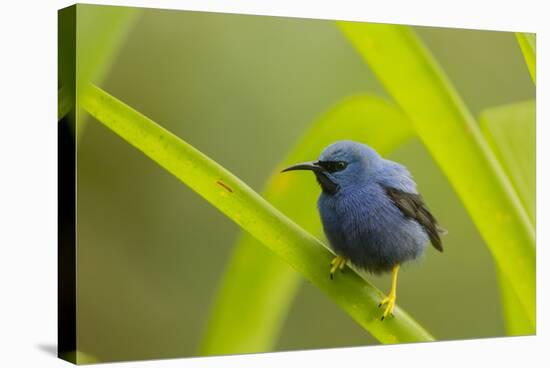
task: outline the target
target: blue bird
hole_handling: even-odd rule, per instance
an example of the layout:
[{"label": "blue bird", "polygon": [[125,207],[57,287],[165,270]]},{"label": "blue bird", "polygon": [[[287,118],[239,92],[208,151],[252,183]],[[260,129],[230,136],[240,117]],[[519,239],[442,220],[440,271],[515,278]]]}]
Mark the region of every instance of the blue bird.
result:
[{"label": "blue bird", "polygon": [[346,140],[336,142],[324,149],[317,161],[298,164],[285,168],[283,172],[295,170],[309,170],[314,173],[322,191],[318,200],[318,208],[325,234],[336,256],[331,263],[330,274],[331,280],[338,269],[342,270],[348,261],[357,267],[376,274],[392,271],[392,282],[389,294],[381,302],[379,306],[386,305],[381,320],[392,314],[396,299],[397,276],[400,265],[405,262],[416,259],[421,256],[429,242],[439,251],[443,251],[440,235],[445,233],[425,204],[408,170],[401,164],[382,158],[375,150],[364,144]]}]

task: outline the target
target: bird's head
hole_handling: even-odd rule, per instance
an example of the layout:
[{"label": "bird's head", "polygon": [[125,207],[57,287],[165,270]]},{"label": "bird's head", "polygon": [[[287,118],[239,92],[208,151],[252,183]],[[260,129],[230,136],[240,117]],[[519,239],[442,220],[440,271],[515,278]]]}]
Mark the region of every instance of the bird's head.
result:
[{"label": "bird's head", "polygon": [[336,194],[340,189],[361,184],[380,167],[382,160],[378,153],[368,146],[360,143],[348,140],[333,143],[324,149],[317,161],[297,164],[284,169],[282,172],[297,170],[309,170],[314,173],[323,191],[328,194]]}]

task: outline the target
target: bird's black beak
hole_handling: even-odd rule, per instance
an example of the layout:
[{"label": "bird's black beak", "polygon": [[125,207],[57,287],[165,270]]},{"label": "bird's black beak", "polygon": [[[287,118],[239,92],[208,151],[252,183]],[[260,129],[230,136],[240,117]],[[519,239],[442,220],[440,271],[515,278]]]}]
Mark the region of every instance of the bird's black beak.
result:
[{"label": "bird's black beak", "polygon": [[330,195],[338,193],[339,188],[338,184],[334,182],[329,178],[327,170],[317,162],[307,162],[303,163],[295,164],[281,171],[284,172],[299,170],[308,170],[313,171],[316,177],[318,182],[325,193],[332,194]]},{"label": "bird's black beak", "polygon": [[296,164],[286,168],[280,172],[285,172],[299,170],[310,170],[316,172],[322,172],[325,170],[316,162],[306,162],[302,163]]}]

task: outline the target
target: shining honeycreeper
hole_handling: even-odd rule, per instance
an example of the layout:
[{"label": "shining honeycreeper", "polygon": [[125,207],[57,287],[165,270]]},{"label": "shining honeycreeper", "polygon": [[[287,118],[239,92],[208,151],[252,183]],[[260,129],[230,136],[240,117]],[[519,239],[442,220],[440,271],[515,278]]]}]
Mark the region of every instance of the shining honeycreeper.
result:
[{"label": "shining honeycreeper", "polygon": [[330,266],[330,278],[338,269],[342,270],[348,261],[357,267],[376,274],[392,272],[392,284],[388,296],[381,301],[379,306],[386,305],[381,319],[383,320],[392,314],[396,299],[397,274],[401,264],[421,256],[429,242],[439,251],[443,250],[440,236],[445,233],[428,209],[419,193],[409,171],[401,164],[382,158],[376,151],[367,145],[347,140],[336,142],[324,149],[317,161],[297,164],[284,169],[283,172],[298,170],[309,170],[314,173],[322,191],[318,200],[318,208],[325,234],[332,249],[336,254]]}]

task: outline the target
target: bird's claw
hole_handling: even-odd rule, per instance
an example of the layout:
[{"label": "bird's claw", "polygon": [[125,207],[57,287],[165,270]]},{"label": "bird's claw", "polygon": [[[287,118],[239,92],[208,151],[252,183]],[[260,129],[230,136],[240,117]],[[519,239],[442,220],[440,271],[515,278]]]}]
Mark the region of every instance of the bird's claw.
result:
[{"label": "bird's claw", "polygon": [[344,257],[338,256],[331,261],[330,277],[332,281],[334,276],[334,274],[338,269],[342,271],[347,261]]},{"label": "bird's claw", "polygon": [[386,307],[381,318],[381,322],[389,316],[394,317],[393,312],[393,310],[395,306],[396,296],[391,294],[390,294],[380,302],[378,306],[379,308],[384,305],[386,305]]}]

